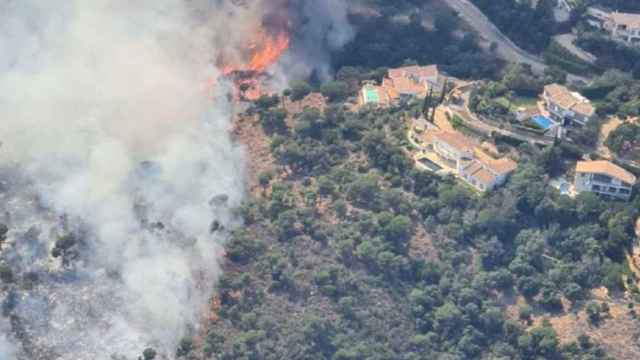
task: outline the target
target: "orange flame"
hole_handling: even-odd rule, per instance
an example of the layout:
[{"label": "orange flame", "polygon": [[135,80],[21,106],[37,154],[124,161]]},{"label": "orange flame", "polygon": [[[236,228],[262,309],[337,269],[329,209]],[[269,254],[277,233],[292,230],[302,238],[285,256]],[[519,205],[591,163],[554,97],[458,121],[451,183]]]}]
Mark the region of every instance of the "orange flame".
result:
[{"label": "orange flame", "polygon": [[261,29],[256,36],[247,47],[249,58],[246,64],[229,64],[223,67],[223,73],[227,75],[235,71],[242,71],[263,72],[279,60],[282,55],[288,50],[290,43],[289,35],[287,31],[280,31],[275,34],[270,34]]},{"label": "orange flame", "polygon": [[[249,63],[249,69],[253,71],[261,72],[266,70],[270,66],[276,62],[289,47],[289,36],[286,31],[282,31],[274,36],[268,36],[262,31],[260,36],[259,36],[262,49],[254,54]],[[254,47],[260,47],[260,45]]]},{"label": "orange flame", "polygon": [[[290,39],[287,25],[283,25],[278,29],[269,31],[265,28],[261,28],[255,31],[252,38],[244,47],[240,52],[240,60],[232,61],[224,55],[217,60],[221,67],[223,76],[229,77],[233,80],[235,87],[235,91],[233,95],[235,99],[255,100],[264,95],[268,95],[269,91],[263,85],[264,76],[266,71],[279,60],[284,53],[289,49],[290,43]],[[217,79],[211,83],[215,84]]]}]

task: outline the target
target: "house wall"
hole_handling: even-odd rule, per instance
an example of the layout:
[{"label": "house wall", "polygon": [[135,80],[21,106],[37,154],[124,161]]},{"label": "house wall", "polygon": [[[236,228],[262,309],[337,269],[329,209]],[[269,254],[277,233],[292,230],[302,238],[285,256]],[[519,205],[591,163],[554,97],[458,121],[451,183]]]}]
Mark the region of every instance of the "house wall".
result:
[{"label": "house wall", "polygon": [[549,99],[549,97],[545,94],[544,98],[546,105],[548,111],[560,122],[566,118],[568,118],[579,123],[579,124],[583,125],[590,121],[592,117],[581,114],[575,112],[569,109],[564,108]]},{"label": "house wall", "polygon": [[463,178],[467,183],[475,188],[480,191],[488,191],[492,190],[495,186],[492,184],[486,185],[474,177],[467,174],[463,174]]},{"label": "house wall", "polygon": [[576,114],[572,111],[568,109],[562,107],[558,104],[552,101],[547,97],[548,98],[545,98],[547,106],[547,110],[559,120],[561,121],[565,118],[569,118],[573,119],[575,115]]},{"label": "house wall", "polygon": [[464,158],[471,158],[471,154],[467,152],[461,151],[455,148],[450,146],[447,143],[437,140],[434,143],[434,148],[435,152],[443,158],[452,162],[456,164],[452,166],[458,171],[460,171],[462,166],[461,161]]},{"label": "house wall", "polygon": [[577,192],[592,192],[603,195],[609,196],[626,200],[630,198],[632,190],[632,187],[628,184],[624,183],[618,179],[602,175],[591,173],[584,173],[576,172],[574,184]]},{"label": "house wall", "polygon": [[506,181],[509,175],[507,174],[499,175],[489,169],[484,168],[489,171],[496,176],[495,181],[488,183],[484,183],[478,179],[471,175],[461,171],[462,176],[465,181],[477,189],[481,191],[490,191],[494,189],[499,186],[503,185]]},{"label": "house wall", "polygon": [[591,117],[584,115],[576,113],[573,113],[573,120],[584,125],[585,124],[590,120],[591,120]]},{"label": "house wall", "polygon": [[640,28],[625,28],[621,25],[617,24],[610,20],[609,20],[604,23],[604,29],[609,33],[611,38],[616,41],[624,43],[628,45],[640,46]]}]

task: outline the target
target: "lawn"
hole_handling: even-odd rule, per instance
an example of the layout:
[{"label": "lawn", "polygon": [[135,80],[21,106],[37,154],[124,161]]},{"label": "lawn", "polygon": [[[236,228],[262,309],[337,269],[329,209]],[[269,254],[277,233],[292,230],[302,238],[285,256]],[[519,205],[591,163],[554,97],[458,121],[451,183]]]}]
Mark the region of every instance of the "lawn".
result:
[{"label": "lawn", "polygon": [[498,97],[493,100],[499,103],[505,107],[509,108],[513,111],[521,107],[528,108],[535,107],[538,100],[538,98],[534,97],[527,97],[517,96],[512,99],[511,103],[506,97]]},{"label": "lawn", "polygon": [[516,107],[535,107],[537,103],[538,99],[537,97],[527,97],[517,96],[513,99],[512,104]]}]

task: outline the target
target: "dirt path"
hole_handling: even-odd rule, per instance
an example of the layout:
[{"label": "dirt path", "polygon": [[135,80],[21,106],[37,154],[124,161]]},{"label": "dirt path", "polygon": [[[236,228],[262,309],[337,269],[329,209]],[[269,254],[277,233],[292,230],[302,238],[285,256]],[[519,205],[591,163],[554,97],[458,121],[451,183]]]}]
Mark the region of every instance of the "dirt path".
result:
[{"label": "dirt path", "polygon": [[610,133],[620,126],[624,122],[616,117],[611,117],[602,125],[597,145],[597,152],[603,157],[610,160],[614,157],[608,147],[604,144]]}]

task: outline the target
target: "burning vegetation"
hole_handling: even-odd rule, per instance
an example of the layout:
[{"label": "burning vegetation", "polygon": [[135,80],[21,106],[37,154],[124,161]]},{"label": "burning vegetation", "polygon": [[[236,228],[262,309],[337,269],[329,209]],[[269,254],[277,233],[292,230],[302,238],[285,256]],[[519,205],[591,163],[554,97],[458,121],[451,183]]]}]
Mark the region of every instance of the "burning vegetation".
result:
[{"label": "burning vegetation", "polygon": [[254,31],[252,36],[240,51],[240,60],[233,61],[222,54],[218,60],[223,75],[234,82],[234,99],[254,100],[269,93],[265,88],[264,84],[270,77],[267,70],[276,63],[289,48],[290,42],[289,24],[287,19],[280,16],[271,21],[264,21],[259,29]]}]

